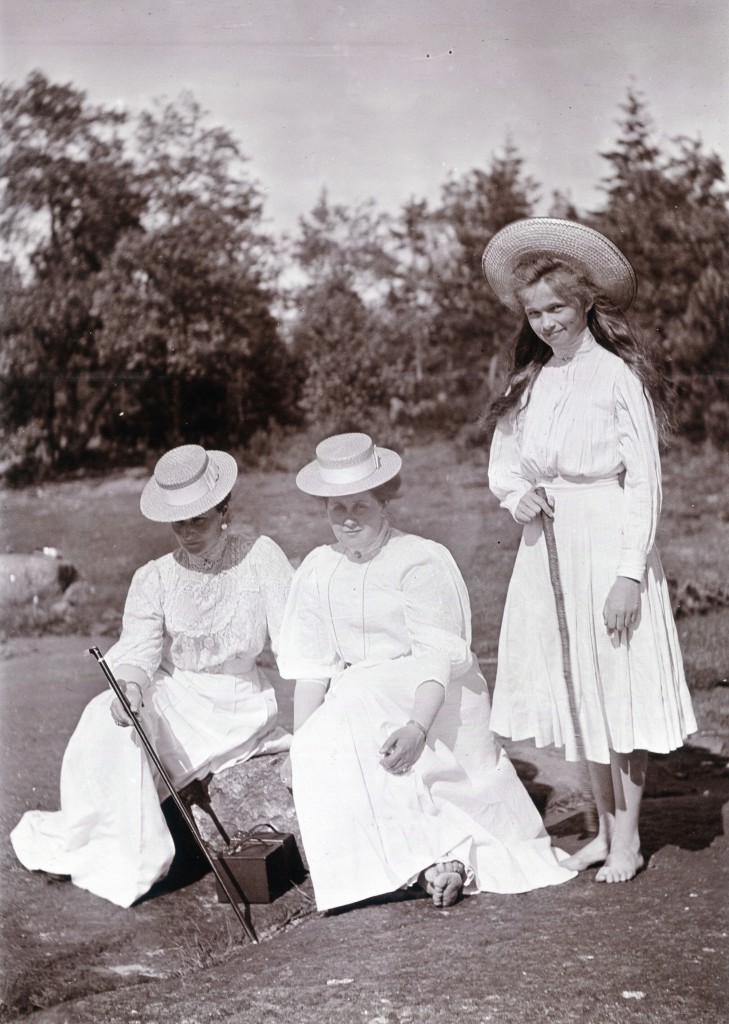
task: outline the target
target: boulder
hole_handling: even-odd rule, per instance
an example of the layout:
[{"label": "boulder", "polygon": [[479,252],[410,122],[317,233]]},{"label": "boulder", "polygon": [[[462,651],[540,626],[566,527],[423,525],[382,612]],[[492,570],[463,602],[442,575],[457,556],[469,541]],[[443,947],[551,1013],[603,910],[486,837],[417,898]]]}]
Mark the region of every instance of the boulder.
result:
[{"label": "boulder", "polygon": [[38,553],[29,554],[11,553],[0,553],[0,608],[24,605],[47,598],[62,594],[78,576],[75,567],[65,559]]},{"label": "boulder", "polygon": [[[225,853],[226,843],[215,823],[215,817],[229,837],[249,831],[262,824],[271,824],[279,831],[293,833],[304,864],[305,858],[291,793],[281,781],[278,773],[286,755],[278,754],[257,757],[186,788],[181,794],[192,811],[201,834],[212,851]],[[251,904],[250,918],[259,938],[282,927],[291,921],[316,912],[311,883],[308,877],[299,879],[288,891],[269,904]]]}]

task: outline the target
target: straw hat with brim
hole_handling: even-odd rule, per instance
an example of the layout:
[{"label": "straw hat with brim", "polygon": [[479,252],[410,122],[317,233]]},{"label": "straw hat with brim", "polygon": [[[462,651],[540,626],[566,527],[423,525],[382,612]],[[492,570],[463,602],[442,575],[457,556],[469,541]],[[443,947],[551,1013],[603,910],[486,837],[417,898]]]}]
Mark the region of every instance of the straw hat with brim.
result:
[{"label": "straw hat with brim", "polygon": [[636,276],[629,261],[611,241],[599,232],[573,221],[546,217],[516,221],[501,229],[488,244],[482,258],[483,270],[489,284],[499,299],[514,311],[521,312],[523,307],[516,294],[518,283],[514,279],[514,269],[523,257],[545,255],[552,256],[578,269],[592,282],[599,293],[607,297],[620,310],[625,310],[633,303],[637,288]]},{"label": "straw hat with brim", "polygon": [[162,456],[156,464],[153,476],[144,487],[140,501],[140,508],[146,518],[159,522],[177,522],[195,517],[213,508],[229,494],[237,477],[238,470],[235,459],[226,452],[213,450],[209,451],[198,445],[185,445],[173,449]]},{"label": "straw hat with brim", "polygon": [[371,490],[394,478],[400,470],[402,461],[397,452],[375,446],[370,437],[362,433],[348,433],[330,437],[321,442],[316,449],[316,459],[304,467],[297,475],[296,482],[299,489],[309,494],[322,497],[345,496]]}]

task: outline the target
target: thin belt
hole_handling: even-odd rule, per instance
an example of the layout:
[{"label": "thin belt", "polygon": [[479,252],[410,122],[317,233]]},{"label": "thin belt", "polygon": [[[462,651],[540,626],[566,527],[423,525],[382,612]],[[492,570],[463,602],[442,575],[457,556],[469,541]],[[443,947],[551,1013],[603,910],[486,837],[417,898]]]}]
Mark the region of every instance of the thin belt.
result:
[{"label": "thin belt", "polygon": [[562,491],[567,490],[592,489],[608,487],[622,486],[622,475],[612,475],[607,477],[598,478],[578,477],[567,477],[559,476],[551,478],[543,478],[537,481],[534,486],[542,486],[549,490]]}]

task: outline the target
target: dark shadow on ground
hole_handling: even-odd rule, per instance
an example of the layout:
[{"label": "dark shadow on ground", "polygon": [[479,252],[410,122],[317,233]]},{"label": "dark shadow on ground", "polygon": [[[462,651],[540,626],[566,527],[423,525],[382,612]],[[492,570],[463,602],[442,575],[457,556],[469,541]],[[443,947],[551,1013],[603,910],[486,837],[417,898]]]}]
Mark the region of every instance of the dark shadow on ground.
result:
[{"label": "dark shadow on ground", "polygon": [[538,768],[529,762],[511,756],[510,760],[517,774],[527,790],[540,815],[544,817],[548,803],[553,792],[553,788],[545,784],[535,781],[538,773]]},{"label": "dark shadow on ground", "polygon": [[429,895],[417,885],[410,886],[410,888],[376,896],[351,904],[331,909],[322,913],[326,917],[339,917],[352,911],[359,910],[369,907],[379,906],[409,902],[414,900],[431,899]]},{"label": "dark shadow on ground", "polygon": [[[699,747],[687,746],[666,755],[650,755],[645,795],[641,812],[640,828],[642,849],[646,862],[662,848],[670,845],[693,851],[705,849],[719,836],[724,834],[722,808],[729,799],[729,775],[726,758]],[[552,825],[549,830],[554,838],[585,836],[582,811],[577,810]]]},{"label": "dark shadow on ground", "polygon": [[211,870],[209,863],[193,838],[190,830],[173,800],[169,798],[162,803],[162,811],[175,845],[175,854],[170,870],[165,878],[156,883],[135,905],[141,904],[164,894],[184,888],[200,879]]}]

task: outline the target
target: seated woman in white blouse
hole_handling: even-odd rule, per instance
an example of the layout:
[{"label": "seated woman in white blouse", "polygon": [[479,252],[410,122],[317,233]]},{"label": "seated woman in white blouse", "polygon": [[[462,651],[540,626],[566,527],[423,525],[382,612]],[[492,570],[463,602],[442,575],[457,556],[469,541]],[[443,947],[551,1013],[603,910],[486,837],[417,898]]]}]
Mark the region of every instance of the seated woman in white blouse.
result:
[{"label": "seated woman in white blouse", "polygon": [[[141,567],[134,575],[126,601],[121,638],[106,656],[177,789],[261,753],[288,749],[291,736],[276,726],[277,706],[273,689],[255,662],[270,635],[274,652],[293,570],[281,549],[269,537],[247,538],[228,529],[230,491],[238,475],[235,460],[227,453],[186,444],[163,455],[141,496],[141,511],[148,519],[171,524],[178,549]],[[61,811],[28,811],[10,835],[17,857],[27,868],[70,878],[74,884],[125,908],[168,873],[175,849],[160,806],[167,793],[117,700],[107,691],[89,702],[65,751],[61,774]]]},{"label": "seated woman in white blouse", "polygon": [[567,881],[574,873],[561,867],[539,815],[506,756],[489,731],[489,699],[486,685],[471,647],[470,601],[461,575],[450,553],[437,543],[392,528],[386,504],[399,485],[400,456],[374,445],[366,434],[344,434],[327,439],[317,446],[316,459],[299,473],[296,484],[307,493],[324,497],[336,543],[313,550],[296,572],[281,629],[279,669],[284,678],[295,679],[295,729],[291,757],[293,795],[319,910],[350,904],[418,883],[432,895],[435,906],[451,906],[462,891],[514,893]]}]

